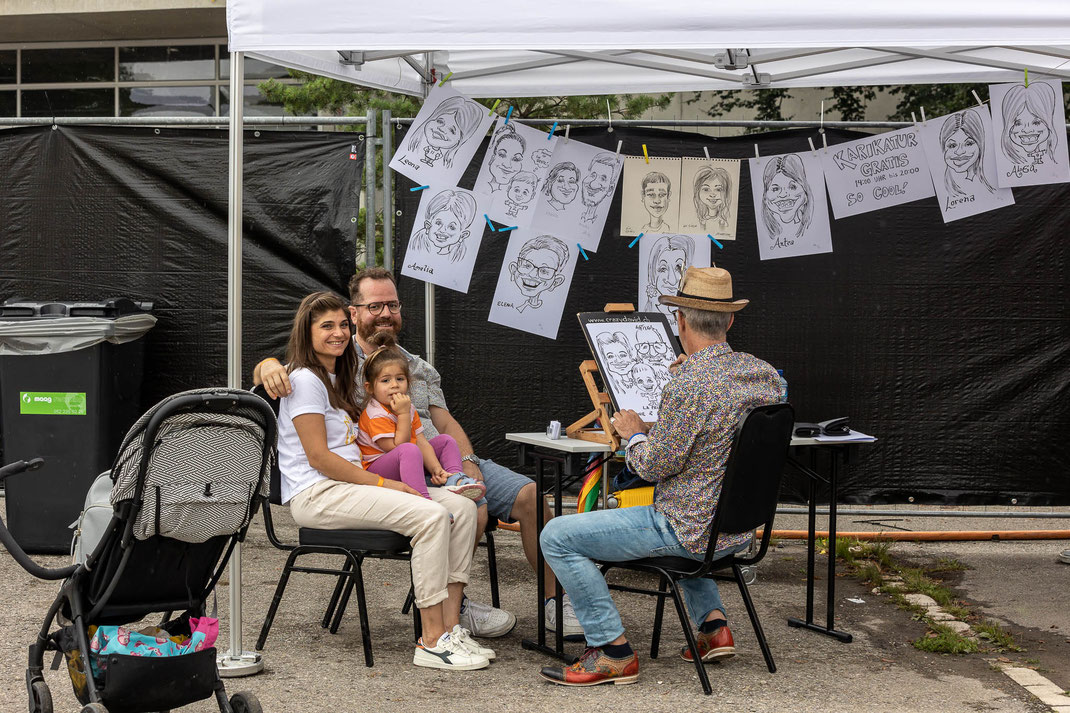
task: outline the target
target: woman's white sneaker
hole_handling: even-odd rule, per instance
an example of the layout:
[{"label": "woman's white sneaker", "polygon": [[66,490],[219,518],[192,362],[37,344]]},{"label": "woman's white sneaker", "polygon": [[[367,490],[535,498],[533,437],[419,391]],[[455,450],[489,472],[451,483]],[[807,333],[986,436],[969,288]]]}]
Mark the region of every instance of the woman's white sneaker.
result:
[{"label": "woman's white sneaker", "polygon": [[447,670],[476,670],[488,667],[490,662],[486,656],[473,652],[462,642],[454,640],[448,631],[440,636],[434,647],[428,647],[421,639],[414,652],[413,664],[419,666]]},{"label": "woman's white sneaker", "polygon": [[469,651],[476,654],[484,656],[489,660],[493,660],[497,657],[494,650],[488,647],[483,646],[473,639],[469,631],[458,625],[453,627],[450,633],[452,640],[461,644]]}]

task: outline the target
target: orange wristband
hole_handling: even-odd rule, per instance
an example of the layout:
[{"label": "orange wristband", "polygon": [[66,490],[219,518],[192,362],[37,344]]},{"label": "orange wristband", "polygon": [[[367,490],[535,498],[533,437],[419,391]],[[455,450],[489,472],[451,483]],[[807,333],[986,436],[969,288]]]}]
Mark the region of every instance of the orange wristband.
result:
[{"label": "orange wristband", "polygon": [[377,487],[383,487],[384,483],[384,478],[381,476],[379,476],[377,484]]}]

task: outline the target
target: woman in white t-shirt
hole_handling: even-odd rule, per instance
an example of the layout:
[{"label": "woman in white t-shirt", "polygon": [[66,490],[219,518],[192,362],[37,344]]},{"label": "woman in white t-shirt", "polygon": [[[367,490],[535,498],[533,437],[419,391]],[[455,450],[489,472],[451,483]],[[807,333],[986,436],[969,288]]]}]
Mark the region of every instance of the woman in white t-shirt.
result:
[{"label": "woman in white t-shirt", "polygon": [[356,425],[362,408],[354,399],[359,364],[351,336],[349,314],[346,303],[334,293],[317,292],[302,300],[294,320],[286,355],[292,392],[281,400],[278,423],[282,502],[289,503],[294,520],[301,526],[320,529],[386,529],[411,537],[411,565],[416,601],[421,617],[423,635],[415,650],[413,664],[448,670],[467,670],[487,667],[495,652],[479,645],[459,623],[459,611],[472,560],[476,526],[476,507],[473,501],[439,487],[430,487],[431,501],[400,481],[386,480],[361,468]]}]

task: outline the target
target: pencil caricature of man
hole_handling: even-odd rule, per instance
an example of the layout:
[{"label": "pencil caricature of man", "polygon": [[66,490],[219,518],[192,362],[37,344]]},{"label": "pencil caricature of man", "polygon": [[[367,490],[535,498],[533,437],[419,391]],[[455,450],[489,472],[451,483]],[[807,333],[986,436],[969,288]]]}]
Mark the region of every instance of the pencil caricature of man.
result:
[{"label": "pencil caricature of man", "polygon": [[561,240],[549,235],[541,235],[526,242],[522,247],[516,260],[509,265],[511,279],[525,299],[516,305],[516,309],[521,312],[530,307],[536,309],[543,305],[541,294],[554,290],[566,281],[562,271],[569,259],[569,249]]},{"label": "pencil caricature of man", "polygon": [[586,175],[583,180],[581,190],[581,198],[585,208],[581,218],[581,222],[593,223],[597,216],[598,208],[611,192],[614,186],[614,178],[617,165],[617,159],[613,154],[603,153],[595,156],[590,163]]},{"label": "pencil caricature of man", "polygon": [[566,161],[557,164],[550,169],[543,188],[543,192],[547,197],[547,202],[554,210],[559,212],[574,201],[579,191],[579,184],[580,174],[578,168],[571,162]]},{"label": "pencil caricature of man", "polygon": [[634,358],[635,363],[644,363],[651,366],[664,366],[672,363],[675,357],[673,349],[665,339],[660,329],[652,324],[641,324],[636,325],[635,331]]},{"label": "pencil caricature of man", "polygon": [[470,194],[457,190],[445,190],[436,195],[428,204],[422,229],[412,237],[412,247],[417,250],[444,257],[448,256],[451,262],[457,262],[463,259],[466,252],[465,242],[470,235],[470,226],[475,217],[477,205],[475,200]]},{"label": "pencil caricature of man", "polygon": [[653,171],[645,175],[641,183],[641,196],[644,207],[650,217],[648,223],[641,228],[639,232],[648,233],[664,233],[673,231],[671,226],[664,218],[669,209],[672,198],[672,188],[670,180],[664,173]]},{"label": "pencil caricature of man", "polygon": [[511,178],[507,187],[505,203],[507,207],[506,214],[513,217],[518,216],[520,211],[527,210],[536,192],[538,180],[535,174],[527,171],[521,171]]},{"label": "pencil caricature of man", "polygon": [[607,371],[607,377],[618,392],[633,388],[635,383],[630,370],[633,364],[630,346],[626,335],[619,331],[617,332],[605,332],[598,334],[595,340],[598,352]]},{"label": "pencil caricature of man", "polygon": [[414,153],[423,145],[424,156],[419,161],[433,167],[438,161],[448,168],[452,166],[453,159],[459,147],[469,139],[482,120],[483,114],[483,107],[477,103],[460,96],[452,96],[441,102],[428,118],[412,131],[407,146],[409,152]]}]

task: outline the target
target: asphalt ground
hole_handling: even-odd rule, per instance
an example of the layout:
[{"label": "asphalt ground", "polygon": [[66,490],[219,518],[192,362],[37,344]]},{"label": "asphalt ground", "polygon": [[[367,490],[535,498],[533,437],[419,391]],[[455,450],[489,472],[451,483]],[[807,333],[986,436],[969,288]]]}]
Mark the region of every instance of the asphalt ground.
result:
[{"label": "asphalt ground", "polygon": [[[497,537],[502,603],[520,617],[517,628],[504,638],[486,641],[499,655],[487,671],[443,672],[413,667],[411,619],[399,612],[408,587],[407,563],[369,560],[365,567],[376,666],[364,667],[356,605],[353,601],[336,636],[318,626],[333,584],[324,576],[294,574],[264,651],[265,671],[253,677],[226,680],[228,691],[252,690],[268,712],[373,711],[411,713],[416,706],[453,711],[553,711],[604,706],[649,711],[684,711],[708,705],[742,711],[791,711],[1034,712],[1050,710],[998,669],[999,664],[1035,668],[1063,689],[1070,689],[1070,565],[1058,563],[1058,552],[1070,547],[1070,540],[894,543],[891,555],[911,565],[954,559],[968,569],[948,573],[944,580],[975,612],[1004,624],[1024,651],[951,656],[922,653],[909,643],[924,634],[925,625],[848,575],[837,577],[836,627],[855,636],[850,644],[787,625],[786,618],[804,614],[805,542],[781,539],[760,566],[751,590],[779,671],[768,673],[736,589],[721,586],[738,652],[734,659],[707,665],[714,691],[710,699],[703,696],[693,667],[675,655],[684,639],[668,606],[659,659],[648,658],[654,600],[638,595],[614,593],[631,639],[641,654],[639,684],[576,689],[553,686],[538,677],[539,668],[553,660],[521,648],[520,639],[534,636],[536,619],[535,582],[515,533],[501,530]],[[0,561],[0,711],[26,711],[25,652],[59,586],[34,579],[5,555]],[[286,555],[270,546],[258,520],[243,550],[243,648],[252,649]],[[1068,520],[902,518],[874,523],[875,517],[840,516],[840,530],[984,530],[1064,529]],[[57,711],[79,711],[64,669],[46,673]],[[489,600],[485,549],[476,556],[469,593],[476,599]],[[218,590],[222,649],[229,643],[228,581]],[[824,556],[818,556],[818,620],[824,615]],[[804,528],[802,516],[781,516],[777,529]],[[283,534],[293,537],[295,530],[284,509],[279,517]],[[206,713],[218,709],[211,700],[181,709]],[[65,558],[41,557],[43,563],[60,566]],[[582,644],[569,644],[569,650],[579,655]]]}]

